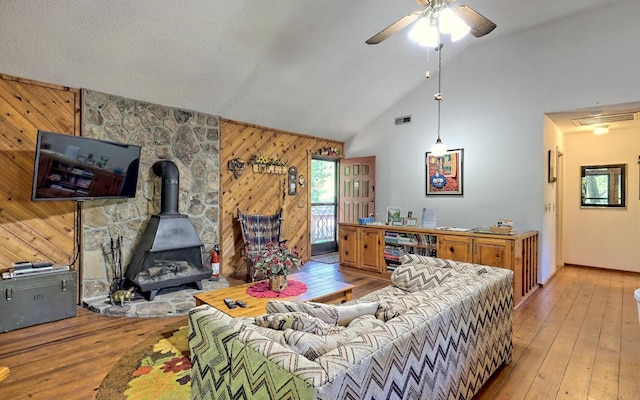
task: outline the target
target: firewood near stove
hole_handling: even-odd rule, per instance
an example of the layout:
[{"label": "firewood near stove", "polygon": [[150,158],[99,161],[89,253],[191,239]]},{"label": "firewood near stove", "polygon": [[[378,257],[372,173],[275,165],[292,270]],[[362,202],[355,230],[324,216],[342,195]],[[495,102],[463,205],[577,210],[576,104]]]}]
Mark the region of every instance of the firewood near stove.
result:
[{"label": "firewood near stove", "polygon": [[175,274],[189,270],[190,265],[187,261],[165,260],[154,260],[154,266],[147,268],[150,277],[154,277],[172,273]]}]

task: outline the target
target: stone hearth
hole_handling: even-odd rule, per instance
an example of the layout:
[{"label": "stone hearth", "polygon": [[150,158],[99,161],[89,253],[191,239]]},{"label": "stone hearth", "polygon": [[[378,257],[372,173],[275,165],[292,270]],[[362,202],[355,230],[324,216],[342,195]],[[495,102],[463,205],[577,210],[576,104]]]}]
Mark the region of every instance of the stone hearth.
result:
[{"label": "stone hearth", "polygon": [[90,310],[101,314],[113,316],[138,317],[161,317],[182,315],[186,315],[191,308],[195,307],[195,300],[192,295],[199,293],[228,287],[230,285],[222,276],[219,281],[202,280],[202,290],[197,290],[194,284],[190,284],[162,289],[157,293],[153,301],[147,301],[142,295],[138,294],[130,303],[125,303],[122,307],[118,304],[112,305],[104,296],[83,300],[83,306]]},{"label": "stone hearth", "polygon": [[125,271],[152,215],[161,210],[161,181],[153,171],[153,164],[160,160],[170,160],[177,165],[180,175],[178,209],[189,217],[209,254],[215,244],[220,243],[219,226],[219,117],[194,111],[175,108],[83,89],[83,136],[133,144],[142,146],[138,187],[135,198],[117,201],[109,200],[98,200],[84,203],[82,211],[83,233],[82,256],[82,292],[79,297],[84,301],[108,295],[115,275],[115,262],[111,253],[112,240],[121,238],[122,254],[120,258]]}]

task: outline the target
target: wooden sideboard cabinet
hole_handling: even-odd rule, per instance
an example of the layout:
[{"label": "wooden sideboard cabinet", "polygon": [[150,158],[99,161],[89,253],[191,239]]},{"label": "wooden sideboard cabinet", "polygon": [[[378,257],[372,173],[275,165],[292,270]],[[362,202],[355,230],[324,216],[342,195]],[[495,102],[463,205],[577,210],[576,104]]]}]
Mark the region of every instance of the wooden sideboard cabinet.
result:
[{"label": "wooden sideboard cabinet", "polygon": [[438,257],[456,261],[473,263],[505,268],[513,270],[514,263],[512,252],[514,245],[514,240],[502,238],[471,237],[458,235],[440,235],[439,240]]},{"label": "wooden sideboard cabinet", "polygon": [[386,264],[383,258],[383,252],[384,240],[383,231],[366,226],[356,225],[341,225],[339,233],[340,264],[342,265],[360,270],[381,274],[386,272]]},{"label": "wooden sideboard cabinet", "polygon": [[438,244],[437,257],[440,258],[463,262],[472,262],[472,256],[473,238],[455,235],[438,235]]},{"label": "wooden sideboard cabinet", "polygon": [[538,232],[532,231],[510,235],[427,229],[381,225],[362,225],[341,223],[339,227],[339,246],[341,266],[377,274],[388,277],[398,263],[401,254],[410,253],[426,255],[461,262],[466,262],[510,269],[514,272],[514,306],[518,305],[538,287],[537,279],[538,271]]}]

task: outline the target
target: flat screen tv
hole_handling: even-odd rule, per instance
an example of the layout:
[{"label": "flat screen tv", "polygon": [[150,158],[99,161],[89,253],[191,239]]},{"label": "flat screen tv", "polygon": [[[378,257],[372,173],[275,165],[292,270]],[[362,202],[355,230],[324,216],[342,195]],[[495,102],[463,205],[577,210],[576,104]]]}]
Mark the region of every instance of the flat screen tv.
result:
[{"label": "flat screen tv", "polygon": [[75,200],[79,201],[101,199],[135,198],[141,146],[38,130],[34,163],[34,170],[31,197],[33,201],[50,200]]}]

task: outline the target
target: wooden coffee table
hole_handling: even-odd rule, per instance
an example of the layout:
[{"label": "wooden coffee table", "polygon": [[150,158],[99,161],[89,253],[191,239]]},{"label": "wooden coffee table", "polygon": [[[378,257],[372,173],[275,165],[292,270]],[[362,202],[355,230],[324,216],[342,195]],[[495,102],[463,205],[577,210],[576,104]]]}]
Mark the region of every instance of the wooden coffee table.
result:
[{"label": "wooden coffee table", "polygon": [[[294,274],[290,274],[288,278],[294,280],[305,283],[307,287],[307,291],[300,295],[296,296],[269,298],[258,298],[250,296],[247,292],[248,288],[257,282],[249,283],[197,294],[195,296],[196,306],[207,304],[216,308],[233,317],[256,316],[266,313],[266,305],[270,300],[279,299],[298,302],[313,301],[328,303],[336,303],[348,301],[352,299],[352,291],[355,286],[342,282],[334,281],[329,277],[311,273],[299,272]],[[230,310],[224,303],[224,298],[229,298],[234,301],[241,300],[247,304],[247,308],[237,307]]]}]

